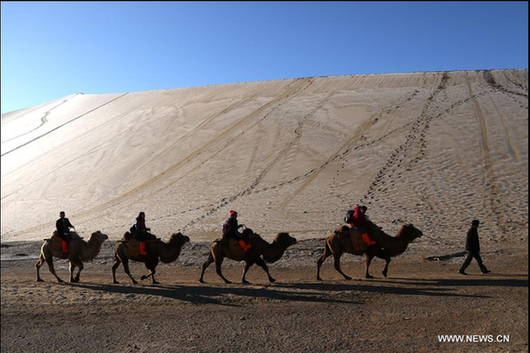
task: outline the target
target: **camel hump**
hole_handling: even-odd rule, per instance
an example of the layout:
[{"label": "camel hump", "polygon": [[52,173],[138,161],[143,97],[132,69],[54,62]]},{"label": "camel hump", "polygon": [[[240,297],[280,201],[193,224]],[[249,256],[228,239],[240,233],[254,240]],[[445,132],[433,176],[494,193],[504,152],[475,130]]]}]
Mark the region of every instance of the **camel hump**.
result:
[{"label": "camel hump", "polygon": [[79,233],[73,232],[69,232],[68,234],[70,238],[68,239],[71,240],[81,240],[84,239],[77,234]]},{"label": "camel hump", "polygon": [[336,234],[349,233],[350,229],[353,229],[346,225],[341,225],[343,226],[340,226],[334,231]]}]

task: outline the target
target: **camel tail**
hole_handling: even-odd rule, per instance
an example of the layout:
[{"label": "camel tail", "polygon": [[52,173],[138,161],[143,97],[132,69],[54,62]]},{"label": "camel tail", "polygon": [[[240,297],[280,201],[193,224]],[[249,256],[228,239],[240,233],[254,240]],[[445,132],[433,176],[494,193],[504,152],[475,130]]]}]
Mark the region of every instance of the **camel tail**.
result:
[{"label": "camel tail", "polygon": [[329,244],[329,239],[326,239],[325,244],[325,253],[327,254],[331,254],[331,248]]},{"label": "camel tail", "polygon": [[[333,250],[332,252],[333,247],[331,245],[332,237],[330,236],[326,239],[325,244],[325,250],[326,256],[329,256],[333,254]],[[338,237],[339,234],[336,230],[335,233]]]}]

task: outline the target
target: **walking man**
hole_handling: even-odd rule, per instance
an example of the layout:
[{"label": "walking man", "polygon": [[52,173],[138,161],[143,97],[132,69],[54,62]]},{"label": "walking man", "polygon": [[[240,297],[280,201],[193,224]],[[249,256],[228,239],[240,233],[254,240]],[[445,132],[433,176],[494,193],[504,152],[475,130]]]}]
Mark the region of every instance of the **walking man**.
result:
[{"label": "walking man", "polygon": [[470,228],[467,233],[466,242],[466,249],[468,252],[467,256],[459,271],[459,273],[463,275],[467,275],[465,270],[471,262],[474,257],[479,265],[479,266],[482,273],[485,274],[490,272],[483,263],[480,254],[480,249],[478,232],[478,228],[480,223],[479,220],[473,220]]}]

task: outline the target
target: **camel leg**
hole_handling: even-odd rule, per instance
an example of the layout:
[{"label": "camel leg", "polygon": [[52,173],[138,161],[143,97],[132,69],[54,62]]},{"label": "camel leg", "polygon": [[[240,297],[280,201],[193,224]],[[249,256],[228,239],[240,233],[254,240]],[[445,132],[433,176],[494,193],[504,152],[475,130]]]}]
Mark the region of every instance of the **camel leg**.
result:
[{"label": "camel leg", "polygon": [[69,260],[69,271],[70,277],[69,282],[72,283],[76,282],[73,275],[76,266],[73,261],[74,260]]},{"label": "camel leg", "polygon": [[79,258],[77,258],[73,260],[73,261],[75,265],[78,269],[77,275],[76,275],[74,279],[76,283],[80,281],[80,274],[83,269],[84,269],[84,265],[81,259]]},{"label": "camel leg", "polygon": [[270,275],[268,267],[264,261],[260,258],[259,258],[254,262],[258,265],[265,271],[267,275],[270,282],[271,283],[273,283],[277,281]]},{"label": "camel leg", "polygon": [[150,274],[144,275],[141,278],[141,280],[148,279],[146,278],[151,277],[152,281],[152,284],[158,284],[160,283],[155,280],[156,267],[148,267],[149,273]]},{"label": "camel leg", "polygon": [[340,259],[342,255],[342,253],[337,253],[335,254],[334,255],[334,266],[337,271],[347,280],[351,280],[351,277],[350,277],[343,273],[340,267]]},{"label": "camel leg", "polygon": [[44,281],[40,278],[40,268],[44,263],[46,261],[43,255],[41,254],[38,261],[35,266],[36,268],[36,281],[40,282]]},{"label": "camel leg", "polygon": [[138,283],[132,276],[130,272],[129,266],[128,263],[128,259],[123,258],[122,261],[125,273],[129,276],[133,283],[133,284],[137,284]]},{"label": "camel leg", "polygon": [[385,258],[386,264],[384,269],[382,273],[386,279],[387,276],[389,263],[390,263],[391,259],[392,258],[389,257]]},{"label": "camel leg", "polygon": [[141,276],[141,280],[144,280],[152,276],[152,273],[149,269],[149,273],[146,275]]},{"label": "camel leg", "polygon": [[324,251],[322,255],[317,262],[317,280],[320,281],[322,280],[320,276],[320,270],[321,266],[328,256],[332,255],[332,253],[326,241],[326,243]]},{"label": "camel leg", "polygon": [[117,269],[121,263],[121,261],[119,257],[117,256],[115,256],[114,261],[112,268],[113,283],[115,284],[119,284],[119,283],[116,279],[116,271]]},{"label": "camel leg", "polygon": [[159,284],[159,283],[158,280],[157,282],[155,278],[156,268],[153,268],[151,271],[152,284]]},{"label": "camel leg", "polygon": [[60,278],[59,278],[55,271],[53,263],[53,257],[51,256],[47,257],[45,259],[48,265],[49,270],[55,277],[59,283],[62,283],[64,281]]},{"label": "camel leg", "polygon": [[364,255],[365,263],[365,278],[372,278],[374,277],[369,274],[369,268],[372,260],[374,256],[375,255],[369,255],[365,253]]},{"label": "camel leg", "polygon": [[249,260],[245,262],[245,265],[243,269],[242,282],[242,283],[246,284],[250,283],[245,279],[245,277],[249,269],[254,263],[254,261],[251,261]]},{"label": "camel leg", "polygon": [[210,251],[208,258],[204,264],[202,265],[202,269],[201,276],[199,282],[201,283],[205,283],[203,279],[204,274],[206,269],[208,268],[210,264],[214,262],[214,259],[212,254]]},{"label": "camel leg", "polygon": [[231,282],[223,276],[221,269],[221,266],[223,261],[223,257],[217,257],[216,259],[215,257],[216,270],[217,274],[223,279],[226,284],[231,284]]}]

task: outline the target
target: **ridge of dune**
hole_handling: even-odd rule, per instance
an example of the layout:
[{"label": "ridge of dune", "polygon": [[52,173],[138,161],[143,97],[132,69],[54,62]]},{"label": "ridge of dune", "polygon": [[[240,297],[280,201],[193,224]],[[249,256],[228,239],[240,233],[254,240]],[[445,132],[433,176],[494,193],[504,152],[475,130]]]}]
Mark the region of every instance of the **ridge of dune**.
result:
[{"label": "ridge of dune", "polygon": [[285,230],[300,238],[322,237],[341,223],[346,210],[357,203],[367,204],[371,219],[392,234],[404,222],[412,222],[427,235],[430,247],[460,244],[471,219],[481,218],[485,243],[527,244],[528,209],[528,69],[436,72],[303,78],[103,95],[77,94],[31,108],[2,115],[1,161],[2,165],[2,241],[41,239],[51,233],[60,210],[64,210],[78,231],[88,233],[100,229],[116,240],[129,228],[140,210],[146,212],[148,226],[162,238],[179,230],[197,240],[210,240],[219,236],[221,225],[231,208],[239,210],[240,222],[268,237]]}]

